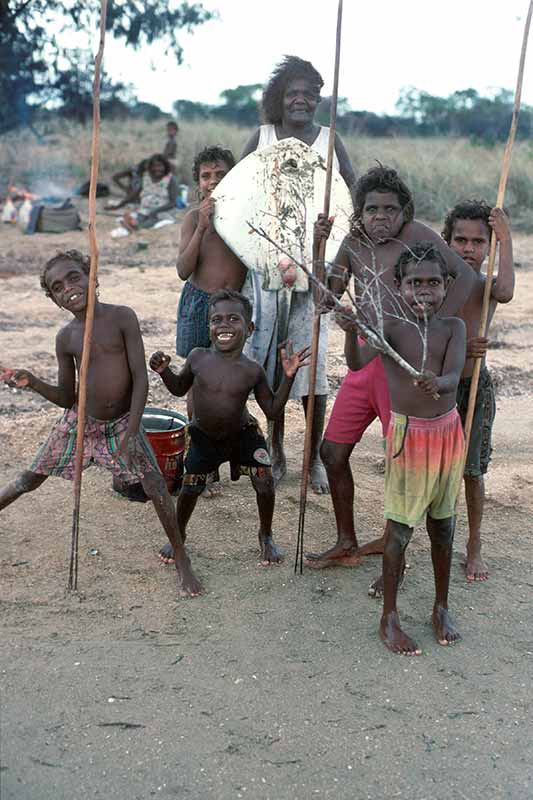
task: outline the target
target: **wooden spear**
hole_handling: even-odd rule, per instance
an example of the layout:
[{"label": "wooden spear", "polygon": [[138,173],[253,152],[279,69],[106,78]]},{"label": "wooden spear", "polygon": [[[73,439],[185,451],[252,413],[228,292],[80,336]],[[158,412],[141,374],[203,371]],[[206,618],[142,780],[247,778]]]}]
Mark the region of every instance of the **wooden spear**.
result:
[{"label": "wooden spear", "polygon": [[96,56],[93,86],[93,121],[89,199],[89,224],[90,270],[82,354],[79,372],[78,397],[78,421],[76,443],[74,482],[74,503],[68,590],[77,590],[78,568],[79,524],[84,438],[86,414],[87,379],[93,328],[99,252],[96,236],[96,194],[99,160],[100,92],[100,74],[105,42],[107,0],[101,0],[100,29],[99,48]]},{"label": "wooden spear", "polygon": [[[520,108],[522,85],[530,24],[533,11],[533,0],[530,0],[524,31],[518,73],[511,124],[508,138],[505,150],[496,203],[497,208],[503,206],[505,192],[510,166],[512,151],[516,133]],[[488,318],[497,245],[496,233],[492,230],[481,314],[478,332],[479,337],[486,337]],[[466,463],[475,408],[482,359],[475,359],[470,388],[467,412],[465,423],[465,452],[463,466],[463,472]]]},{"label": "wooden spear", "polygon": [[[303,571],[303,545],[307,494],[312,443],[314,409],[315,407],[315,391],[321,319],[319,311],[315,308],[313,331],[311,361],[309,369],[309,384],[303,459],[300,489],[300,504],[297,546],[294,569],[296,574],[299,563],[300,575]],[[335,141],[341,41],[343,0],[339,0],[338,5],[334,75],[333,88],[331,99],[330,120],[323,213],[329,217],[333,162],[335,150]],[[318,278],[323,282],[323,278],[326,240],[321,240],[317,263],[314,266]]]}]

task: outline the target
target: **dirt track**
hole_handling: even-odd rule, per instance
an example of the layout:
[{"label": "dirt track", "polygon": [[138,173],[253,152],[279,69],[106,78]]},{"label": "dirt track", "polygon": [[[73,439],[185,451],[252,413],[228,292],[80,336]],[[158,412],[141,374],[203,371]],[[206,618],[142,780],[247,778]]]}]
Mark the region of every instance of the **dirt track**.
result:
[{"label": "dirt track", "polygon": [[[173,571],[154,558],[162,540],[152,508],[116,497],[107,474],[91,470],[84,478],[79,596],[65,593],[71,506],[70,486],[54,478],[0,515],[2,546],[2,800],[52,800],[88,797],[144,800],[149,797],[210,798],[406,798],[410,800],[497,799],[525,800],[533,795],[531,735],[531,615],[533,507],[532,370],[527,356],[533,343],[533,239],[517,237],[517,300],[497,313],[490,360],[499,382],[494,461],[489,475],[484,547],[492,575],[487,585],[467,586],[461,568],[466,516],[461,505],[452,576],[451,605],[465,640],[449,651],[434,643],[428,619],[433,598],[429,551],[424,530],[417,531],[410,552],[410,571],[399,602],[405,624],[422,645],[424,656],[411,660],[389,655],[375,634],[380,610],[365,593],[380,565],[370,558],[357,569],[293,575],[292,567],[298,508],[298,484],[303,432],[302,410],[294,403],[288,409],[289,476],[279,492],[274,531],[289,557],[283,567],[264,570],[257,565],[255,504],[249,483],[225,484],[224,498],[200,504],[190,526],[190,553],[207,589],[204,597],[188,601],[176,599]],[[55,373],[54,338],[63,316],[40,291],[36,275],[42,259],[61,247],[85,246],[85,234],[25,237],[3,225],[0,231],[0,363],[29,368],[50,379]],[[134,241],[111,242],[107,234],[114,220],[101,216],[101,297],[135,307],[141,319],[148,354],[159,345],[172,350],[178,283],[173,265],[178,229],[143,234],[149,249],[138,253]],[[0,388],[0,481],[6,482],[28,463],[58,413],[39,397]],[[357,523],[363,543],[381,529],[380,429],[375,425],[356,449],[353,462],[358,494]],[[310,550],[332,543],[334,528],[330,499],[311,496],[308,506],[306,543]],[[340,333],[333,335],[329,372],[333,390],[344,372]],[[155,377],[151,381],[151,403],[172,406]]]}]

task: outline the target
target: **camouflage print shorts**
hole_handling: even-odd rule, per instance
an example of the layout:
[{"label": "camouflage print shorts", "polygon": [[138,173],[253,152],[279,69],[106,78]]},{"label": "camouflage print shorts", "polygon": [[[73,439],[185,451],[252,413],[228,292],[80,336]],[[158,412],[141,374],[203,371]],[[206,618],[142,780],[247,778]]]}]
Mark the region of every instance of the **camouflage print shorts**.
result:
[{"label": "camouflage print shorts", "polygon": [[[489,371],[483,366],[480,375],[471,434],[464,474],[469,477],[479,477],[487,473],[492,451],[492,429],[496,411],[495,396],[494,389]],[[471,381],[470,377],[460,379],[457,394],[457,405],[463,425],[465,425]]]}]

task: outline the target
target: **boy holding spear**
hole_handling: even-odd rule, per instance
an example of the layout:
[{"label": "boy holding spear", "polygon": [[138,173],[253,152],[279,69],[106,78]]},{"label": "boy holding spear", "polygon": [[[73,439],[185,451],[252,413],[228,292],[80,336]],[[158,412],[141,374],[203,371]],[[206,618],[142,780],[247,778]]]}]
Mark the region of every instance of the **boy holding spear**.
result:
[{"label": "boy holding spear", "polygon": [[464,321],[467,327],[467,358],[458,389],[457,404],[464,426],[466,417],[475,358],[481,360],[481,367],[470,438],[464,473],[465,492],[469,525],[465,570],[467,581],[486,581],[489,573],[481,555],[481,528],[485,497],[484,476],[487,472],[492,449],[491,442],[492,428],[496,409],[493,385],[485,361],[489,341],[486,336],[478,336],[478,324],[481,317],[486,278],[480,271],[489,252],[491,232],[495,232],[499,245],[499,272],[492,282],[487,323],[487,333],[498,304],[510,302],[513,298],[515,278],[511,232],[509,222],[502,208],[492,208],[483,201],[463,201],[456,204],[446,216],[442,236],[449,246],[463,258],[475,273],[475,283],[469,298],[458,314]]},{"label": "boy holding spear", "polygon": [[[88,368],[86,405],[87,417],[83,441],[83,469],[93,463],[104,467],[128,483],[142,482],[144,491],[153,502],[160,521],[174,550],[181,595],[192,596],[199,594],[202,586],[194,574],[177,529],[173,503],[152,451],[142,431],[141,420],[147,396],[148,386],[143,343],[136,315],[131,308],[102,303],[95,299],[91,354]],[[75,476],[76,442],[79,424],[78,404],[79,394],[76,390],[76,370],[80,369],[86,325],[89,277],[89,258],[76,251],[66,251],[59,254],[46,263],[41,276],[41,287],[56,305],[70,312],[74,318],[59,331],[56,340],[58,367],[58,385],[48,384],[25,369],[0,368],[0,379],[17,388],[30,388],[65,410],[29,468],[0,491],[0,511],[23,495],[36,489],[51,475],[72,480]]]}]

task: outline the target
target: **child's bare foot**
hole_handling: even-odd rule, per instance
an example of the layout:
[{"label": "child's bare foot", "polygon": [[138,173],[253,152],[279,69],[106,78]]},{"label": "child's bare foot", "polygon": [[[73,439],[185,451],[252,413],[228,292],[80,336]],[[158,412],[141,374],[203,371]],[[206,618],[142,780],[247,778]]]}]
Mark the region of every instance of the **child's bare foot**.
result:
[{"label": "child's bare foot", "polygon": [[283,554],[274,543],[272,536],[264,536],[259,531],[259,540],[261,552],[261,560],[260,562],[262,566],[270,566],[279,563],[283,560]]},{"label": "child's bare foot", "polygon": [[[380,575],[376,580],[371,583],[368,589],[368,595],[376,599],[379,599],[383,597],[383,575]],[[405,570],[410,565],[406,565],[402,571],[398,584],[398,590],[402,589],[405,578]]]},{"label": "child's bare foot", "polygon": [[306,553],[304,562],[309,568],[317,570],[323,569],[332,566],[347,566],[345,567],[359,566],[361,559],[358,555],[358,548],[357,543],[350,539],[338,541],[333,547],[321,553]]},{"label": "child's bare foot", "polygon": [[219,481],[212,481],[214,482],[207,483],[201,495],[205,499],[213,499],[219,496],[223,493],[223,487]]},{"label": "child's bare foot", "polygon": [[368,595],[376,599],[379,599],[383,597],[383,575],[381,575],[371,583],[368,588]]},{"label": "child's bare foot", "polygon": [[441,645],[446,646],[455,643],[461,639],[461,637],[451,620],[448,610],[441,606],[435,605],[432,616],[432,623],[437,641]]},{"label": "child's bare foot", "polygon": [[170,543],[166,543],[159,551],[158,556],[161,561],[166,564],[173,564],[175,560],[174,557],[174,551],[172,546]]},{"label": "child's bare foot", "polygon": [[194,574],[190,566],[188,558],[186,564],[176,565],[176,567],[178,574],[178,580],[180,585],[179,594],[182,597],[194,597],[199,595],[203,591],[203,587],[200,581]]},{"label": "child's bare foot", "polygon": [[309,470],[309,475],[312,491],[317,494],[330,494],[329,484],[325,468],[320,458],[316,458],[311,464]]},{"label": "child's bare foot", "polygon": [[489,578],[489,571],[483,559],[482,559],[479,545],[472,548],[467,546],[467,553],[465,567],[466,578],[468,582],[485,581]]},{"label": "child's bare foot", "polygon": [[400,626],[398,614],[392,611],[390,614],[382,616],[380,624],[379,633],[380,637],[389,650],[397,654],[412,656],[416,656],[421,655],[421,650],[415,642],[403,632]]}]

